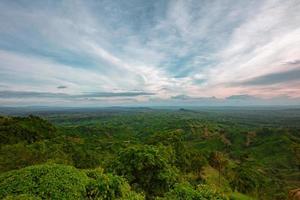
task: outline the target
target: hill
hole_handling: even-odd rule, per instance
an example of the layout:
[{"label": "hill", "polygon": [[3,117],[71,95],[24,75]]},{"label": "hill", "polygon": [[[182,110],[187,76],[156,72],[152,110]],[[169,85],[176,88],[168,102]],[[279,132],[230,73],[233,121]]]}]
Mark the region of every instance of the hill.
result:
[{"label": "hill", "polygon": [[[187,199],[198,199],[207,193],[207,199],[286,199],[289,190],[300,187],[300,140],[298,123],[286,122],[284,113],[280,124],[275,116],[274,122],[269,115],[269,121],[264,125],[266,119],[260,120],[254,116],[249,118],[248,123],[242,123],[247,120],[241,116],[223,111],[216,114],[212,111],[166,110],[155,110],[142,108],[128,111],[115,109],[95,112],[39,113],[40,117],[33,116],[23,117],[4,116],[0,118],[0,133],[1,139],[0,162],[0,198],[17,198],[16,195],[22,196],[46,198],[59,199],[60,190],[56,190],[62,182],[70,180],[69,196],[65,199],[84,199],[88,195],[92,195],[94,199],[98,198],[100,188],[107,187],[110,196],[114,187],[118,188],[123,191],[122,187],[114,184],[123,184],[127,191],[132,195],[131,199],[143,199],[145,194],[146,199],[181,199],[182,194]],[[99,182],[96,190],[91,193],[87,192],[92,186],[88,184],[91,177],[105,176],[107,180],[113,179],[111,186],[106,186]],[[54,183],[42,181],[44,174],[43,170],[53,178]],[[89,175],[87,171],[101,167],[101,175]],[[117,192],[119,196],[100,198],[105,199],[127,199]],[[74,185],[72,173],[80,173],[80,177]],[[29,190],[34,184],[37,191]],[[53,184],[53,190],[45,187]],[[125,180],[117,178],[121,175]],[[43,196],[48,192],[48,197]]]}]

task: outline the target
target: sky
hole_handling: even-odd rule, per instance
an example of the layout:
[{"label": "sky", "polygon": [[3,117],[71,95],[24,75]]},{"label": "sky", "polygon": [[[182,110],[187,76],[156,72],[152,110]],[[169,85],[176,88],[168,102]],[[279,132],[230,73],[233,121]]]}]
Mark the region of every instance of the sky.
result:
[{"label": "sky", "polygon": [[131,106],[174,105],[300,105],[300,0],[151,0],[57,0],[53,1],[27,0],[1,0],[0,5],[0,105],[5,106],[98,106],[127,105]]}]

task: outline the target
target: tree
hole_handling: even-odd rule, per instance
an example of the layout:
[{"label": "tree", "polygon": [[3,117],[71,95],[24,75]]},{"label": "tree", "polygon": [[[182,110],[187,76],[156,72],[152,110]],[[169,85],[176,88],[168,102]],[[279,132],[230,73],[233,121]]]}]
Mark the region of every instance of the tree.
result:
[{"label": "tree", "polygon": [[[230,182],[231,187],[235,190],[237,190],[240,192],[248,194],[251,193],[257,195],[259,195],[260,191],[260,189],[265,187],[264,183],[265,184],[267,180],[262,170],[256,165],[250,161],[244,160],[242,162],[238,163],[236,167],[233,168],[233,176],[231,181]],[[274,183],[272,187],[276,187]]]},{"label": "tree", "polygon": [[191,153],[186,145],[185,146],[184,139],[184,133],[180,128],[179,130],[171,131],[159,132],[152,135],[148,138],[148,143],[151,144],[161,144],[165,146],[171,146],[174,150],[175,157],[174,161],[176,161],[174,163],[178,169],[179,168],[181,171],[185,172],[189,171],[191,168],[192,163],[191,160],[192,156]]},{"label": "tree", "polygon": [[86,170],[86,173],[90,180],[86,187],[86,195],[88,199],[94,199],[109,200],[116,199],[123,200],[121,199],[128,200],[143,200],[144,198],[143,194],[138,194],[132,191],[129,185],[124,178],[110,174],[105,174],[103,173],[103,169],[99,168],[91,170]]},{"label": "tree", "polygon": [[207,159],[200,153],[196,151],[193,151],[189,154],[191,155],[190,157],[190,161],[191,165],[189,169],[190,170],[196,173],[199,178],[201,173],[201,172],[204,166],[208,164]]},{"label": "tree", "polygon": [[0,118],[0,138],[1,136],[0,144],[15,144],[19,142],[23,142],[31,144],[32,143],[45,139],[49,139],[53,138],[57,136],[57,131],[55,127],[45,120],[42,119],[38,117],[30,116],[28,117],[10,117]]},{"label": "tree", "polygon": [[223,171],[228,163],[228,160],[223,153],[216,151],[214,152],[212,152],[209,159],[209,163],[210,165],[218,170],[219,178],[218,177],[219,181],[218,181],[219,183],[219,188],[221,185],[221,175],[223,172]]},{"label": "tree", "polygon": [[162,146],[158,146],[144,145],[142,146],[136,146],[130,147],[120,152],[116,161],[113,166],[114,172],[119,175],[124,176],[135,189],[144,191],[146,194],[146,198],[150,199],[154,196],[161,196],[165,192],[169,190],[174,184],[176,182],[178,170],[171,165],[173,157],[173,153],[172,149]]}]

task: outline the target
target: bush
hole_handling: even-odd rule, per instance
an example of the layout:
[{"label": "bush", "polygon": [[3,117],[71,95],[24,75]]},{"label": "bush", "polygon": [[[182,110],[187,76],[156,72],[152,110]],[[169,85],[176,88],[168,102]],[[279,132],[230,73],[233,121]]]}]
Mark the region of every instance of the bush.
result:
[{"label": "bush", "polygon": [[43,199],[51,199],[55,200],[66,199],[82,199],[85,194],[85,186],[88,182],[88,177],[82,172],[74,168],[75,167],[53,164],[55,165],[38,165],[24,168],[19,170],[15,170],[4,173],[0,175],[0,198],[3,198],[9,195],[19,195],[26,194],[39,197]]},{"label": "bush", "polygon": [[3,199],[5,200],[41,200],[41,198],[33,196],[34,195],[22,194],[21,195],[13,196],[8,196]]},{"label": "bush", "polygon": [[222,195],[210,187],[206,185],[199,185],[199,186],[195,188],[189,184],[187,183],[180,183],[182,184],[177,184],[174,188],[174,189],[165,194],[166,195],[162,198],[158,198],[157,200],[226,200],[226,198]]},{"label": "bush", "polygon": [[130,191],[130,187],[129,185],[124,178],[110,174],[104,174],[102,169],[97,168],[99,169],[91,170],[87,170],[86,173],[90,180],[87,186],[86,185],[87,195],[88,199],[94,199],[109,200],[114,199],[139,200],[144,199],[143,195],[138,194],[134,192]]},{"label": "bush", "polygon": [[141,200],[145,197],[132,191],[129,185],[124,178],[110,174],[104,174],[102,169],[88,170],[83,171],[70,166],[54,164],[48,165],[37,165],[7,172],[0,175],[0,199],[13,200],[11,199],[27,200],[50,199],[55,200],[68,199],[72,200],[81,199],[110,200],[114,199],[123,200]]}]

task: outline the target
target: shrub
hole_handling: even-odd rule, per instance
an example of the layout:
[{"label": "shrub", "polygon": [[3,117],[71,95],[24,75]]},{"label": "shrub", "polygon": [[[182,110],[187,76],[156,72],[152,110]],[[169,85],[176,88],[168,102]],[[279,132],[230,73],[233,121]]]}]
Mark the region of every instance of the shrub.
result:
[{"label": "shrub", "polygon": [[41,200],[41,198],[33,196],[33,195],[24,194],[20,194],[22,195],[12,196],[11,195],[4,198],[4,200]]},{"label": "shrub", "polygon": [[206,185],[199,185],[199,186],[195,188],[189,184],[187,183],[182,183],[176,185],[172,191],[167,192],[163,198],[159,198],[156,200],[226,200],[226,198],[221,194],[214,190],[210,187]]},{"label": "shrub", "polygon": [[28,200],[48,199],[55,200],[59,200],[63,199],[68,200],[85,199],[110,200],[114,199],[123,200],[141,200],[145,198],[142,194],[138,194],[132,191],[129,185],[124,178],[110,174],[104,174],[102,169],[88,170],[83,171],[70,166],[54,164],[48,165],[37,165],[7,172],[0,175],[0,199],[13,200],[11,199]]},{"label": "shrub", "polygon": [[124,178],[110,174],[104,174],[102,169],[98,168],[99,169],[91,170],[87,170],[86,173],[90,180],[86,187],[88,200],[89,199],[94,199],[109,200],[114,199],[139,200],[144,199],[143,195],[138,194],[134,192],[130,191],[130,187],[129,185]]},{"label": "shrub", "polygon": [[82,199],[85,194],[85,186],[88,182],[88,177],[82,172],[74,168],[75,167],[53,164],[55,165],[39,165],[27,167],[19,170],[15,170],[4,173],[0,175],[0,198],[3,198],[9,195],[19,195],[26,194],[35,196],[40,197],[43,199]]}]

